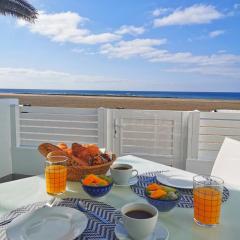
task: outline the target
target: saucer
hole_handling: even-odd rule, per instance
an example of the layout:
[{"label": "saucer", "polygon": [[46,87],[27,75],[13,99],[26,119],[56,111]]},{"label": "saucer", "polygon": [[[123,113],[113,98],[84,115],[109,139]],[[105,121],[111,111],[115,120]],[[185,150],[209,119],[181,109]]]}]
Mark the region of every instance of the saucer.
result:
[{"label": "saucer", "polygon": [[[169,236],[169,232],[168,229],[159,223],[157,223],[156,227],[153,233],[147,238],[144,240],[168,240]],[[132,239],[128,234],[125,228],[124,227],[121,223],[118,223],[115,228],[115,234],[117,238],[117,239],[122,240],[130,240]]]},{"label": "saucer", "polygon": [[128,183],[129,184],[123,185],[122,185],[114,183],[115,186],[124,187],[128,187],[134,185],[138,182],[138,177],[137,176],[132,178],[131,178]]}]

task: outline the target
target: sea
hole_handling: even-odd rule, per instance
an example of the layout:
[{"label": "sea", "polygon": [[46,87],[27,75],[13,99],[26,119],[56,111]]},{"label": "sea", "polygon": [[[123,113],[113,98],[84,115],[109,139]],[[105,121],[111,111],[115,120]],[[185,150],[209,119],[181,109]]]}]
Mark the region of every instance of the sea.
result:
[{"label": "sea", "polygon": [[200,92],[166,91],[122,91],[100,90],[56,90],[36,89],[0,89],[0,93],[6,93],[23,94],[58,95],[66,95],[97,96],[114,96],[131,97],[135,97],[158,98],[169,98],[190,99],[210,99],[233,100],[240,100],[240,92]]}]

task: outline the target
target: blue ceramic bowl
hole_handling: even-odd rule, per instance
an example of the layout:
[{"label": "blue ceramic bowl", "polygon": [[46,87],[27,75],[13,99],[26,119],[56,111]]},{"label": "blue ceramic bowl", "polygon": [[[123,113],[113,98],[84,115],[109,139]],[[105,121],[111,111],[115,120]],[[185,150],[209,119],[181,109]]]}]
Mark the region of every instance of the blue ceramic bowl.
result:
[{"label": "blue ceramic bowl", "polygon": [[101,197],[107,194],[111,189],[113,185],[112,181],[109,185],[105,186],[87,186],[82,184],[82,186],[85,192],[89,194],[92,197]]},{"label": "blue ceramic bowl", "polygon": [[178,193],[178,198],[175,200],[165,200],[153,199],[149,197],[146,193],[145,191],[145,196],[147,200],[149,203],[157,208],[159,212],[167,212],[174,208],[179,202],[181,198],[181,196],[179,192]]}]

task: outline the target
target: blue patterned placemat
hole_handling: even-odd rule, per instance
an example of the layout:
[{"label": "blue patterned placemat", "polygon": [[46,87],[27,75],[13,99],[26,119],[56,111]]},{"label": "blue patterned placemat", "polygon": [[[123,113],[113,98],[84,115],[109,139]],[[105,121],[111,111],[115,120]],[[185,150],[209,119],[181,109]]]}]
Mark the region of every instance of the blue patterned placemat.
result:
[{"label": "blue patterned placemat", "polygon": [[[161,171],[157,171],[155,172],[150,172],[139,175],[138,178],[139,181],[134,185],[131,186],[131,189],[138,195],[142,197],[145,197],[144,192],[146,186],[150,183],[159,183],[156,178],[157,175],[162,173]],[[193,191],[190,189],[177,189],[181,194],[181,198],[179,203],[178,203],[177,207],[184,208],[193,208]],[[225,187],[224,186],[223,193],[222,202],[224,202],[228,200],[230,194],[228,189]]]},{"label": "blue patterned placemat", "polygon": [[[86,208],[91,211],[96,213],[103,218],[110,222],[110,224],[104,224],[92,216],[87,214],[89,219],[87,227],[83,233],[77,238],[74,240],[116,240],[114,231],[115,225],[116,209],[111,206],[104,203],[88,199],[82,199],[81,201],[85,204]],[[19,208],[12,211],[8,214],[0,218],[0,222],[19,216],[24,213],[30,212],[35,210],[43,206],[47,202],[39,202]],[[74,198],[67,198],[69,199],[60,200],[53,205],[58,206],[64,206],[74,208],[76,208],[77,202],[80,199]],[[0,240],[7,240],[6,231],[7,225],[3,225],[5,226],[0,226]]]}]

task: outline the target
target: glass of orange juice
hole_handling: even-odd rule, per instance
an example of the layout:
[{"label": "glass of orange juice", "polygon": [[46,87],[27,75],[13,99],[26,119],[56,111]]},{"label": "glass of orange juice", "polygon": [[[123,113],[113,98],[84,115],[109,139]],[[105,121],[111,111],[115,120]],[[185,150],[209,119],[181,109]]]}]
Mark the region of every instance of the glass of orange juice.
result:
[{"label": "glass of orange juice", "polygon": [[222,200],[222,196],[223,186],[224,181],[220,178],[212,176],[202,175],[198,175],[193,178],[193,186],[194,208],[194,220],[198,225],[211,227],[212,226],[216,226],[218,223],[219,225]]},{"label": "glass of orange juice", "polygon": [[66,156],[51,156],[50,158],[49,156],[45,162],[45,172],[46,186],[46,190],[48,194],[57,195],[65,192],[66,191],[67,171],[66,163],[68,159]]}]

